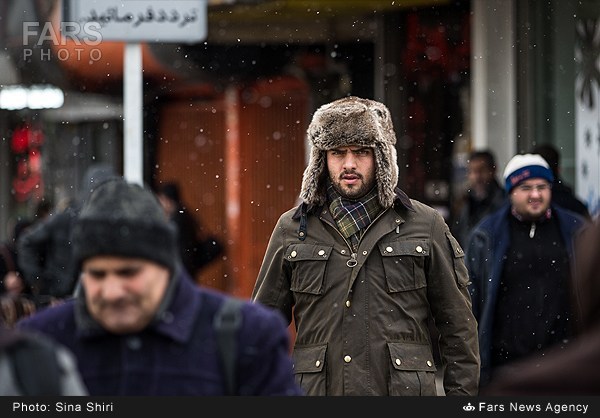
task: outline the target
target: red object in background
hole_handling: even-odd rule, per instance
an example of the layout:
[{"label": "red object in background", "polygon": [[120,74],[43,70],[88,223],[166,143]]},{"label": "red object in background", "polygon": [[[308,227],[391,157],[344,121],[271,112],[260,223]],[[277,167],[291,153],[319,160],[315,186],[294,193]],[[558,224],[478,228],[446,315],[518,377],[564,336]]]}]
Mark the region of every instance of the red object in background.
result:
[{"label": "red object in background", "polygon": [[30,148],[38,148],[44,143],[44,137],[41,130],[37,128],[32,128],[27,124],[24,125],[14,130],[11,141],[11,148],[14,154],[22,154],[27,153]]},{"label": "red object in background", "polygon": [[11,140],[11,150],[16,155],[17,159],[16,171],[12,183],[16,202],[24,202],[33,197],[40,198],[43,196],[43,188],[41,172],[41,152],[40,148],[44,141],[44,137],[41,129],[31,127],[27,124],[24,125],[14,130]]}]

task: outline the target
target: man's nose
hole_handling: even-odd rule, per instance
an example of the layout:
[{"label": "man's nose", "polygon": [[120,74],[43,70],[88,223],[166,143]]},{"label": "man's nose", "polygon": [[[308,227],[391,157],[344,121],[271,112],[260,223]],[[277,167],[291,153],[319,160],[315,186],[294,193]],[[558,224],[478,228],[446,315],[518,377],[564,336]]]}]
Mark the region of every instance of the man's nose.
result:
[{"label": "man's nose", "polygon": [[355,168],[356,166],[356,157],[350,152],[348,152],[345,156],[343,162],[343,167],[346,169],[351,168]]},{"label": "man's nose", "polygon": [[109,300],[116,300],[122,297],[125,292],[122,284],[120,279],[115,275],[111,275],[105,279],[102,285],[102,295],[104,299]]}]

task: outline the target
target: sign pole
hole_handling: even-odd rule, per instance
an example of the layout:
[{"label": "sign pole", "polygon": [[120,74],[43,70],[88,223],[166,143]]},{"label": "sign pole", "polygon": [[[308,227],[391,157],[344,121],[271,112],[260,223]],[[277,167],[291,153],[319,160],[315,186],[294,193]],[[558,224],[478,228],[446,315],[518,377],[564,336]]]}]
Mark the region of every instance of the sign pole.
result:
[{"label": "sign pole", "polygon": [[124,70],[123,83],[124,112],[123,167],[124,177],[127,181],[143,185],[143,99],[143,81],[142,50],[140,43],[134,43],[126,42],[124,52]]}]

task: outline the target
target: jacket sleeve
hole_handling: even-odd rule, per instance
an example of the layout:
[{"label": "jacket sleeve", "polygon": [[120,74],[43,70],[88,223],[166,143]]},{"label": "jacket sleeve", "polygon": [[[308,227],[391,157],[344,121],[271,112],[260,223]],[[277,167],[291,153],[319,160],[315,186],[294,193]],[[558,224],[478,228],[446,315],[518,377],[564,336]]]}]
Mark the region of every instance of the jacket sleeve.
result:
[{"label": "jacket sleeve", "polygon": [[282,313],[288,324],[292,322],[293,293],[291,291],[291,269],[288,262],[285,259],[285,253],[286,249],[285,242],[286,228],[284,225],[284,214],[278,221],[270,238],[265,254],[252,294],[251,299],[270,307],[278,309]]},{"label": "jacket sleeve", "polygon": [[439,213],[435,213],[433,217],[431,233],[432,248],[430,262],[428,268],[428,296],[434,321],[440,335],[440,354],[445,365],[444,384],[446,395],[477,395],[479,382],[480,365],[477,324],[471,308],[471,301],[468,290],[468,275],[464,260],[464,254],[463,250],[449,230],[444,220]]},{"label": "jacket sleeve", "polygon": [[490,275],[487,271],[488,264],[485,259],[490,256],[491,252],[486,248],[488,248],[486,236],[481,230],[475,229],[471,235],[465,256],[465,261],[469,276],[469,290],[472,302],[472,309],[476,319],[479,320],[481,316],[484,292],[482,287],[484,284],[484,277],[489,277]]}]

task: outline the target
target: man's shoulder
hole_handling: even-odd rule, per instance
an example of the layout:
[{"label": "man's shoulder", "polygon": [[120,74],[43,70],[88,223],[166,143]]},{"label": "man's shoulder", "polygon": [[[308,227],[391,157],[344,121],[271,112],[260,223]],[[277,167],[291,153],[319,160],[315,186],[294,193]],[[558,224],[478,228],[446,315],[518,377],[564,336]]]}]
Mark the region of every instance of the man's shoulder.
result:
[{"label": "man's shoulder", "polygon": [[49,307],[42,309],[27,317],[23,318],[17,322],[16,327],[23,330],[36,330],[51,334],[62,332],[68,332],[75,327],[74,300],[68,300],[58,305]]}]

